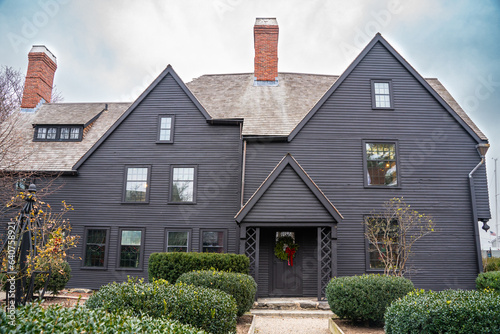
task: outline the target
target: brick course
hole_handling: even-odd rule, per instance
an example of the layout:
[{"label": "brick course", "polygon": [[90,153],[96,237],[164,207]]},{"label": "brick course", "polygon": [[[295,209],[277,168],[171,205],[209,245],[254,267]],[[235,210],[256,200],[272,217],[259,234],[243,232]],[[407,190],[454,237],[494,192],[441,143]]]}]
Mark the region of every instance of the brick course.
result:
[{"label": "brick course", "polygon": [[22,99],[21,108],[27,108],[31,109],[36,107],[42,98],[47,102],[51,101],[54,76],[57,66],[44,52],[30,52],[28,55],[29,62]]}]

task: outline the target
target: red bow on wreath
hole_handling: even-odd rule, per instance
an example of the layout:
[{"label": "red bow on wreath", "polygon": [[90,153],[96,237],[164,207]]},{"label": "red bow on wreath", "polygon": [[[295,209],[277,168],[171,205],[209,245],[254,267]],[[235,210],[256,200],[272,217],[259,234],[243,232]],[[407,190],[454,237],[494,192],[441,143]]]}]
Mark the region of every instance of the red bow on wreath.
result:
[{"label": "red bow on wreath", "polygon": [[287,253],[288,257],[288,264],[289,266],[293,266],[293,256],[296,251],[295,248],[292,248],[286,247],[285,252]]}]

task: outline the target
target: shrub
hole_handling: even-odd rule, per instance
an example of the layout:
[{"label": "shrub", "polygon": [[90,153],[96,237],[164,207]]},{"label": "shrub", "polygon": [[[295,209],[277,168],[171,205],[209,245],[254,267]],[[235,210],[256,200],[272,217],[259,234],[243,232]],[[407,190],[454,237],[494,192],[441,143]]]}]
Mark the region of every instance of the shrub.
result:
[{"label": "shrub", "polygon": [[500,258],[498,257],[494,257],[496,258],[483,258],[484,270],[486,272],[495,271],[499,271],[500,269]]},{"label": "shrub", "polygon": [[214,334],[234,332],[236,328],[236,317],[237,307],[234,298],[223,292],[218,290],[192,286],[182,284],[172,285],[163,280],[159,280],[152,283],[145,283],[141,281],[130,279],[122,284],[112,283],[102,287],[87,300],[86,305],[89,309],[102,308],[111,312],[118,312],[129,311],[136,315],[145,314],[155,318],[164,317],[197,327]]},{"label": "shrub", "polygon": [[[67,283],[71,277],[71,268],[68,262],[63,262],[61,271],[53,270],[47,287],[47,291],[52,292],[53,295],[57,295],[60,291],[64,289]],[[48,274],[38,274],[35,279],[35,283],[34,287],[35,291],[42,290],[45,284]],[[28,287],[30,283],[30,280],[27,280]]]},{"label": "shrub", "polygon": [[175,282],[182,274],[196,270],[215,270],[248,274],[249,272],[249,259],[245,255],[229,254],[207,253],[189,253],[173,252],[171,253],[155,253],[151,254],[148,265],[149,281],[156,279],[164,279],[170,282]]},{"label": "shrub", "polygon": [[185,273],[178,278],[177,283],[183,282],[181,283],[191,284],[197,286],[201,286],[209,288],[218,289],[227,293],[233,297],[237,304],[238,311],[237,315],[240,316],[250,310],[254,302],[257,289],[257,285],[253,277],[245,274],[235,273],[229,273],[217,271],[194,271],[189,273]]},{"label": "shrub", "polygon": [[37,304],[28,304],[27,306],[17,308],[15,316],[14,327],[10,324],[12,321],[4,311],[0,311],[0,333],[10,333],[14,334],[29,333],[110,333],[145,333],[190,334],[206,334],[206,332],[187,325],[184,325],[176,321],[161,319],[156,319],[146,316],[135,317],[126,312],[122,313],[109,313],[102,309],[90,310],[82,306],[78,306],[73,308],[67,308],[57,305],[53,305],[46,308],[41,307]]},{"label": "shrub", "polygon": [[500,292],[500,271],[494,271],[490,272],[480,273],[476,279],[476,285],[477,289],[481,290],[486,289],[493,290],[499,292]]},{"label": "shrub", "polygon": [[395,300],[404,296],[415,288],[410,280],[400,277],[378,275],[368,275],[333,278],[326,287],[326,296],[332,312],[343,319],[348,319],[354,321],[368,321],[374,324],[382,324],[384,319],[384,314],[387,307]]},{"label": "shrub", "polygon": [[400,300],[394,302],[387,310],[385,316],[385,330],[387,334],[396,333],[500,333],[500,295],[492,292],[455,290],[448,290],[437,292],[419,290],[412,292]]},{"label": "shrub", "polygon": [[[46,291],[52,292],[53,295],[57,295],[60,291],[64,289],[67,283],[71,277],[71,268],[68,262],[64,262],[60,265],[62,266],[62,271],[53,270]],[[48,274],[39,274],[35,277],[34,292],[36,293],[44,288],[45,283],[48,276]],[[0,281],[3,286],[4,291],[8,288],[8,284],[5,284],[7,276],[3,274],[0,274]],[[29,277],[27,280],[27,287],[29,287],[31,279]]]}]

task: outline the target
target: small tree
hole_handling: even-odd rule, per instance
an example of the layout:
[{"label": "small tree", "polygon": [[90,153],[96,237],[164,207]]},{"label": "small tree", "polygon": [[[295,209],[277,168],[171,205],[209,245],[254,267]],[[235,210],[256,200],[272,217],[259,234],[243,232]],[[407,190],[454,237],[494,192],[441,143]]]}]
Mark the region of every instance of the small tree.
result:
[{"label": "small tree", "polygon": [[371,217],[366,217],[364,221],[365,229],[365,236],[369,241],[371,249],[378,254],[378,259],[384,267],[384,273],[387,275],[402,276],[408,271],[407,262],[411,254],[411,249],[415,242],[434,231],[435,224],[430,217],[411,209],[410,205],[406,204],[403,198],[394,198],[384,203],[382,212],[372,211]]},{"label": "small tree", "polygon": [[[21,192],[11,200],[12,205],[23,199],[26,203],[16,219],[9,223],[9,235],[1,250],[2,262],[2,271],[7,273],[9,284],[16,281],[16,304],[24,304],[31,299],[36,280],[40,280],[38,274],[46,277],[40,278],[44,281],[50,280],[51,274],[55,273],[64,276],[67,270],[65,262],[68,256],[68,251],[77,246],[76,245],[79,236],[71,235],[71,227],[68,221],[64,218],[64,214],[74,209],[63,201],[61,212],[53,213],[50,205],[38,200],[35,195],[36,189],[32,184],[28,192]],[[30,286],[26,286],[29,280]]]}]

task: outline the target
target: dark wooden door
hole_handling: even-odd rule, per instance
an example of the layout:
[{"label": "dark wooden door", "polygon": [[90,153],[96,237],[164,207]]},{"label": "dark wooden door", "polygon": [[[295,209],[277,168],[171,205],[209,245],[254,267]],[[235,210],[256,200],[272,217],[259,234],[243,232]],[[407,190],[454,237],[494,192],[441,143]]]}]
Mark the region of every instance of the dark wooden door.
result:
[{"label": "dark wooden door", "polygon": [[[274,254],[274,248],[276,240],[276,231],[273,231],[269,239],[268,239],[271,244],[271,258],[269,262],[270,264],[270,296],[274,297],[287,296],[303,296],[302,285],[302,260],[301,251],[297,252],[293,260],[293,266],[289,266],[288,262],[277,258]],[[300,245],[300,233],[295,233],[295,242]]]}]

